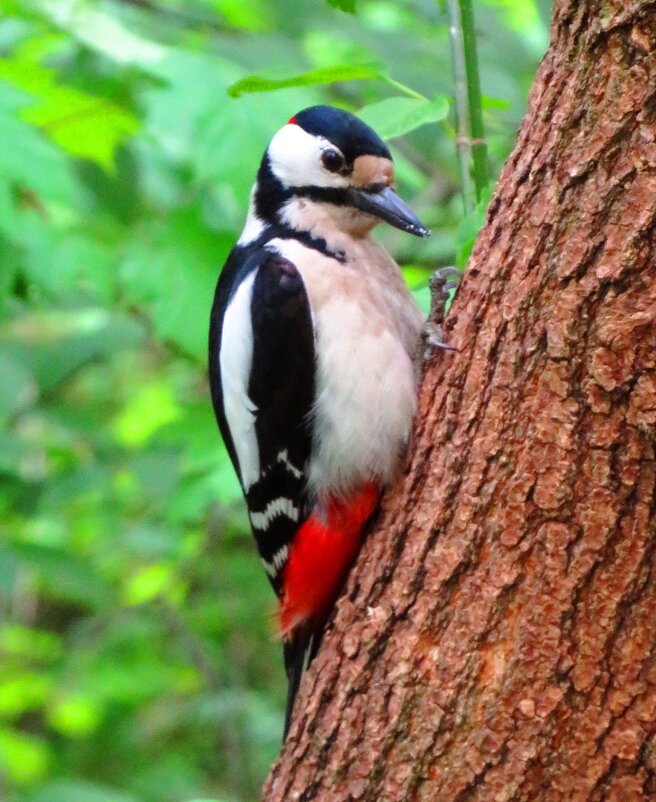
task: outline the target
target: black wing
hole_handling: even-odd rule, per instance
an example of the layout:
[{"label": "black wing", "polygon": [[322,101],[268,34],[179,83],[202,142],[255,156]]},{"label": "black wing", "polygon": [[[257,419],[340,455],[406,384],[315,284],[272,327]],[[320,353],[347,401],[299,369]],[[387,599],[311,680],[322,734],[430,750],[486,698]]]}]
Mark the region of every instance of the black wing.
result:
[{"label": "black wing", "polygon": [[[274,251],[261,247],[252,252],[236,248],[219,278],[212,313],[210,335],[210,378],[214,408],[225,443],[243,487],[254,535],[272,585],[278,594],[281,589],[281,574],[287,559],[289,543],[309,512],[306,471],[311,447],[310,418],[314,397],[315,364],[314,333],[310,308],[303,280],[295,266]],[[241,426],[239,432],[231,430],[224,389],[231,378],[220,372],[229,360],[221,358],[221,349],[232,343],[242,344],[250,338],[250,368],[246,369],[243,403],[251,417],[254,434]],[[238,337],[223,328],[232,303],[245,303],[246,293],[239,299],[236,293],[245,282],[253,282],[248,297],[248,314],[228,316],[227,323],[245,327]],[[244,462],[248,460],[248,481],[244,481],[246,465],[240,466],[240,453]],[[252,444],[256,444],[257,454],[252,455]]]}]

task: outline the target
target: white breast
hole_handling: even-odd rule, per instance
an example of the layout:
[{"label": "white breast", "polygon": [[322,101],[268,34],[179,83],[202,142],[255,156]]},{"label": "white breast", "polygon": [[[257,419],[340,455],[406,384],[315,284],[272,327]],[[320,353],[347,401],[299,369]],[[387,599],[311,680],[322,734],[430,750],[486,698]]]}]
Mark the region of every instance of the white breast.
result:
[{"label": "white breast", "polygon": [[396,265],[382,247],[367,238],[356,242],[346,237],[343,243],[330,243],[347,251],[347,264],[342,264],[292,240],[273,240],[270,244],[296,265],[305,282],[313,314],[317,341],[317,395],[314,412],[315,433],[309,472],[309,487],[321,498],[338,491],[345,493],[362,482],[371,481],[387,484],[394,478],[407,447],[416,405],[416,381],[413,359],[423,318]]}]

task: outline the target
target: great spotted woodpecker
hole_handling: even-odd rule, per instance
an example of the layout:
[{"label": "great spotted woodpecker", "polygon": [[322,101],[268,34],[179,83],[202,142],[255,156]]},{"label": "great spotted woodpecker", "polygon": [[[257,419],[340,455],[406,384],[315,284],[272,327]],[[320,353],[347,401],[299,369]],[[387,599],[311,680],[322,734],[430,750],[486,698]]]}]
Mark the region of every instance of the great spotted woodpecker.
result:
[{"label": "great spotted woodpecker", "polygon": [[259,552],[279,601],[280,626],[289,685],[285,735],[302,673],[316,653],[326,619],[358,549],[363,528],[377,505],[381,489],[394,479],[407,448],[416,402],[416,373],[413,362],[424,319],[395,262],[369,234],[380,220],[422,238],[430,233],[394,191],[394,168],[389,150],[373,130],[350,113],[327,106],[313,106],[298,113],[274,135],[261,161],[243,232],[220,274],[210,317],[209,370],[213,403],[220,430],[242,486]]}]

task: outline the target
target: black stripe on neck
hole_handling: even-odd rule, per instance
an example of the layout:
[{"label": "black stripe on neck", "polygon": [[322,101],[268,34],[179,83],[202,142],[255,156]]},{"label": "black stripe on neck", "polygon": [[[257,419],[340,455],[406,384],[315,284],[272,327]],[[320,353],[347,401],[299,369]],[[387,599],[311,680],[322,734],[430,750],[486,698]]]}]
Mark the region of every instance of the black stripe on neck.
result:
[{"label": "black stripe on neck", "polygon": [[280,223],[267,224],[264,231],[254,240],[241,246],[246,249],[257,249],[267,244],[270,240],[278,238],[283,240],[294,239],[303,245],[316,251],[343,264],[347,261],[344,251],[330,248],[325,239],[311,234],[310,232],[297,230],[288,225]]}]

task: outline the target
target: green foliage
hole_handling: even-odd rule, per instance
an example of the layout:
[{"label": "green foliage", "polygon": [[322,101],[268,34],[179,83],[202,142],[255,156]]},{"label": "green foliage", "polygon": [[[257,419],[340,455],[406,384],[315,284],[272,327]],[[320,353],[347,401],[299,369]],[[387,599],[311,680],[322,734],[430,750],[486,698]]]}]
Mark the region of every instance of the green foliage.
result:
[{"label": "green foliage", "polygon": [[21,110],[20,118],[31,123],[54,142],[70,154],[95,161],[102,167],[112,168],[115,149],[127,135],[135,133],[138,128],[138,119],[107,98],[100,98],[56,83],[54,70],[45,67],[22,53],[11,59],[0,59],[0,81],[23,90],[32,97],[32,101]]},{"label": "green foliage", "polygon": [[321,67],[288,77],[282,78],[267,77],[263,75],[251,75],[244,78],[229,87],[228,92],[231,97],[239,97],[245,93],[273,91],[298,86],[309,86],[367,79],[385,79],[381,69],[376,65],[338,65],[327,67]]},{"label": "green foliage", "polygon": [[355,14],[356,10],[356,5],[355,0],[327,0],[328,4],[332,6],[348,13]]},{"label": "green foliage", "polygon": [[[427,273],[442,264],[464,264],[484,214],[484,204],[464,223],[458,188],[446,18],[433,0],[364,0],[323,3],[302,0],[293,7],[257,0],[151,0],[144,4],[104,0],[12,0],[0,23],[0,642],[0,796],[7,802],[234,802],[253,800],[279,747],[285,689],[279,649],[270,620],[273,600],[252,545],[239,488],[211,412],[205,366],[207,322],[216,276],[240,230],[256,168],[269,136],[298,109],[324,101],[355,110],[392,142],[400,191],[434,232],[423,242],[387,228],[379,236],[404,266],[406,278],[425,305]],[[546,34],[543,0],[486,0],[476,8],[488,149],[494,176],[509,152]]]},{"label": "green foliage", "polygon": [[448,98],[440,95],[431,100],[402,97],[391,97],[374,104],[365,107],[359,111],[359,116],[370,125],[385,139],[395,138],[415,130],[428,123],[440,122],[446,118],[449,110]]}]

